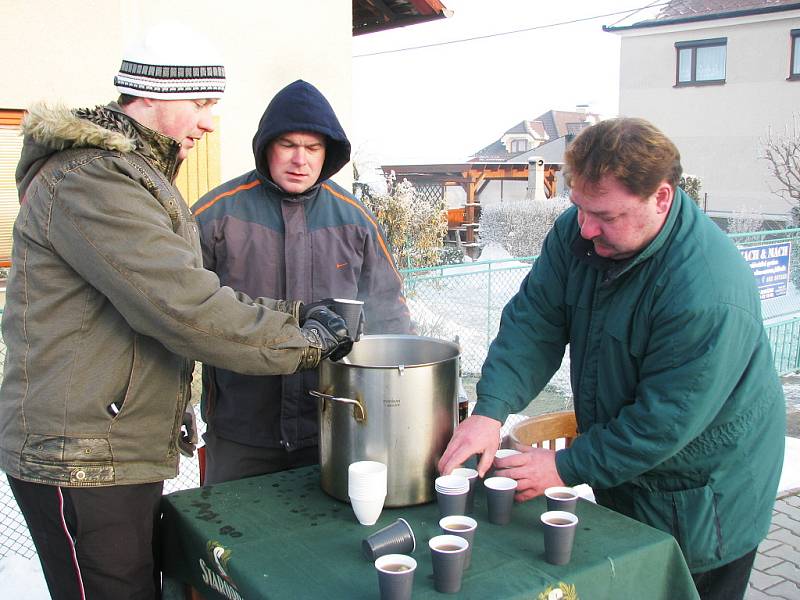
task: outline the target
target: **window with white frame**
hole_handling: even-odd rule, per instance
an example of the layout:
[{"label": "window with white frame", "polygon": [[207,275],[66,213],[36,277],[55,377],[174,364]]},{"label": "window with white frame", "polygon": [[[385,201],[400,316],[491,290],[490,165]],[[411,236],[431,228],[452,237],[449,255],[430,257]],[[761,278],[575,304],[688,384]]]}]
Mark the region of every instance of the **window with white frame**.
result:
[{"label": "window with white frame", "polygon": [[527,151],[529,148],[528,139],[516,139],[511,141],[511,152],[518,152]]},{"label": "window with white frame", "polygon": [[676,86],[724,83],[726,78],[726,58],[727,38],[713,38],[715,39],[695,40],[675,43],[677,53]]},{"label": "window with white frame", "polygon": [[800,80],[800,29],[793,29],[791,32],[791,49],[790,70],[789,79]]}]

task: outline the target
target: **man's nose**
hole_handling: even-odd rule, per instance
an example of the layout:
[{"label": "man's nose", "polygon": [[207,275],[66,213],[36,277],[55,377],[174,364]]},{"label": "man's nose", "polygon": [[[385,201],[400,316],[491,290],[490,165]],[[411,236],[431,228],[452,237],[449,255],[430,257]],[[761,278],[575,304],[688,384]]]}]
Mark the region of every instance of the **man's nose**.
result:
[{"label": "man's nose", "polygon": [[304,147],[300,146],[296,146],[293,150],[292,155],[292,162],[297,165],[302,165],[306,163],[306,152]]},{"label": "man's nose", "polygon": [[208,114],[204,114],[201,118],[198,123],[198,127],[202,130],[207,133],[211,133],[215,130],[215,126],[213,116],[210,112]]},{"label": "man's nose", "polygon": [[600,229],[596,221],[588,216],[584,212],[579,222],[581,236],[585,239],[590,240],[600,235]]}]

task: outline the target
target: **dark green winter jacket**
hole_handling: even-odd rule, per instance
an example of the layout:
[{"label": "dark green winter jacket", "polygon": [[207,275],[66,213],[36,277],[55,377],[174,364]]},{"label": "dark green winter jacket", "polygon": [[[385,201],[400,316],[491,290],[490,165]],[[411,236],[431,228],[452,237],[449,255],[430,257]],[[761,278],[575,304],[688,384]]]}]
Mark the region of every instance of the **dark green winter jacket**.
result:
[{"label": "dark green winter jacket", "polygon": [[768,531],[783,459],[785,424],[785,402],[762,321],[759,295],[751,272],[731,240],[678,189],[666,223],[655,239],[635,258],[622,267],[593,255],[591,242],[581,239],[574,206],[559,218],[546,240],[540,257],[517,294],[504,309],[499,334],[490,349],[478,387],[478,402],[474,413],[501,420],[527,406],[559,367],[565,348],[569,343],[571,382],[580,436],[569,449],[559,451],[555,459],[559,475],[569,485],[590,483],[600,503],[676,536],[693,573],[718,567],[753,550]]}]

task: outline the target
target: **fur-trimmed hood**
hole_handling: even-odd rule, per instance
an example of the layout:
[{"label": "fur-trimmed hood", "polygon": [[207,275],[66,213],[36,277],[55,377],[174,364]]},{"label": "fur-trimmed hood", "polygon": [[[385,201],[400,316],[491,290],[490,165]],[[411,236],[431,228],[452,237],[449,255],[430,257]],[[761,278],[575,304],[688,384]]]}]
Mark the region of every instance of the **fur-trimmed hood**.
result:
[{"label": "fur-trimmed hood", "polygon": [[62,105],[48,105],[44,102],[32,105],[22,123],[22,131],[25,137],[22,154],[16,172],[16,180],[21,199],[30,181],[49,157],[68,148],[95,148],[122,153],[137,152],[154,162],[157,168],[172,181],[177,170],[180,145],[177,141],[145,127],[124,113],[119,105],[114,103],[89,109],[70,109]]}]

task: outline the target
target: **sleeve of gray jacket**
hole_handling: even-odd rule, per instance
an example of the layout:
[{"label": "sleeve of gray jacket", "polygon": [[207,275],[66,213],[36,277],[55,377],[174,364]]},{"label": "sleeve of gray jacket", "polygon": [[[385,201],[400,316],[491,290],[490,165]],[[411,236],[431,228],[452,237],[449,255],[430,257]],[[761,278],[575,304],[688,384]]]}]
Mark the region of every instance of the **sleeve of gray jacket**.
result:
[{"label": "sleeve of gray jacket", "polygon": [[365,240],[364,256],[358,294],[359,298],[365,302],[364,309],[366,324],[365,331],[370,334],[381,333],[389,333],[408,334],[411,328],[409,311],[403,293],[403,285],[402,278],[395,265],[379,227],[376,226],[372,235]]},{"label": "sleeve of gray jacket", "polygon": [[[276,301],[261,299],[255,302],[227,287],[220,287],[217,276],[203,267],[192,244],[174,231],[171,219],[164,207],[141,184],[115,168],[112,159],[95,160],[72,171],[57,185],[48,227],[48,239],[55,251],[97,291],[107,297],[133,330],[156,339],[177,354],[242,373],[255,375],[291,373],[296,370],[308,346],[296,322],[289,314],[272,310]],[[192,222],[187,212],[187,227]]]}]

